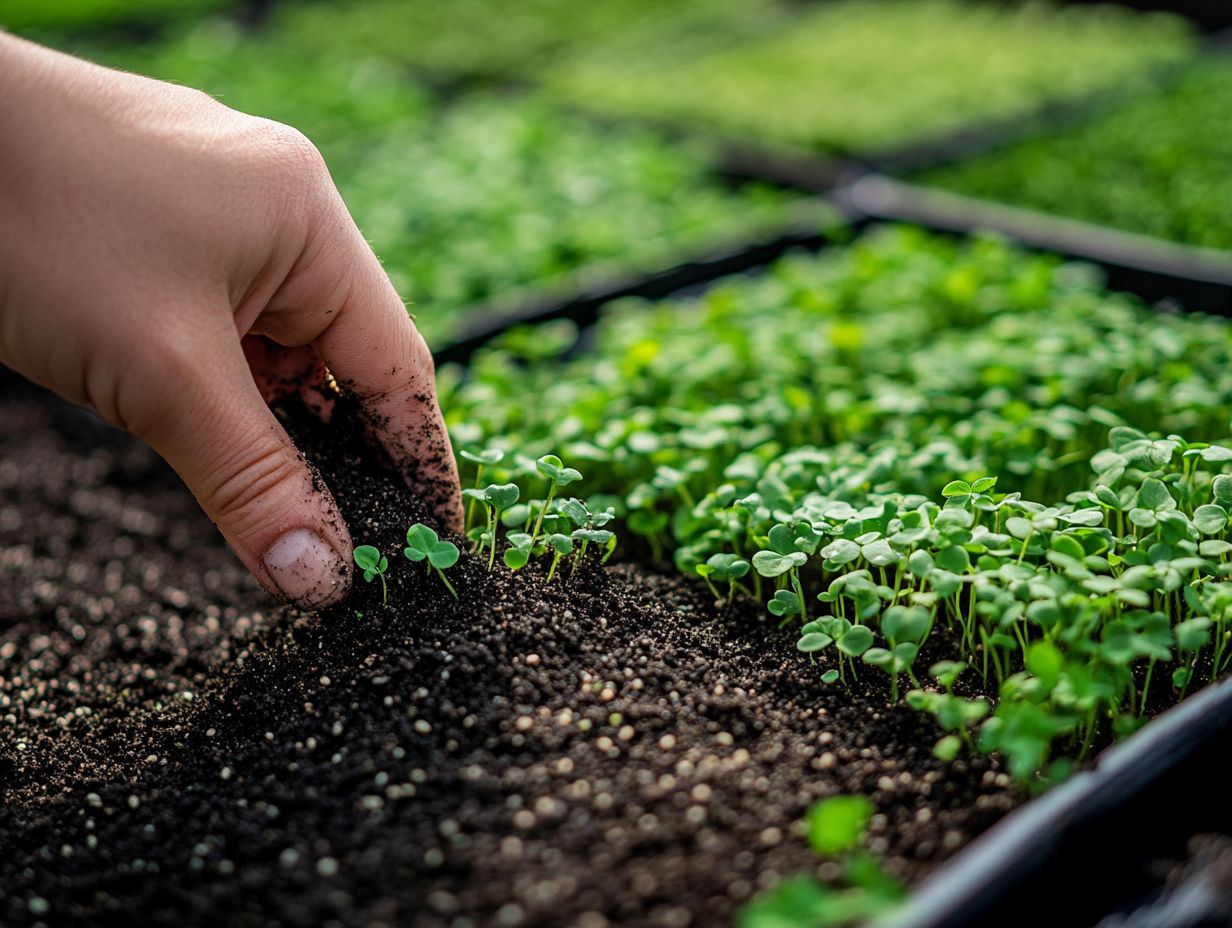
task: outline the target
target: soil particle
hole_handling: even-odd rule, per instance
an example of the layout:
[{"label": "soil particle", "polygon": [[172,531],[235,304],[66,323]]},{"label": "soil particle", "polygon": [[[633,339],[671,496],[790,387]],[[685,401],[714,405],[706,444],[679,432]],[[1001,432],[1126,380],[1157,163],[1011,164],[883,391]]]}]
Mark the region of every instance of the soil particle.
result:
[{"label": "soil particle", "polygon": [[785,876],[809,870],[831,879],[833,867],[814,859],[796,829],[809,802],[841,792],[867,793],[878,807],[870,840],[896,874],[914,882],[1021,801],[992,760],[968,758],[945,767],[930,754],[939,731],[921,714],[887,707],[886,692],[864,676],[851,690],[825,685],[786,633],[742,607],[719,611],[704,587],[625,565],[605,570],[592,563],[549,584],[536,564],[513,575],[466,555],[450,573],[462,599],[400,554],[407,526],[429,517],[397,477],[364,456],[359,417],[341,400],[326,427],[294,407],[279,413],[334,494],[357,543],[376,544],[390,556],[388,607],[359,577],[350,601],[318,615],[301,615],[270,602],[232,557],[175,479],[143,446],[93,424],[49,399],[12,392],[0,407],[0,782],[0,923],[166,924],[510,926],[723,925],[745,900]]}]

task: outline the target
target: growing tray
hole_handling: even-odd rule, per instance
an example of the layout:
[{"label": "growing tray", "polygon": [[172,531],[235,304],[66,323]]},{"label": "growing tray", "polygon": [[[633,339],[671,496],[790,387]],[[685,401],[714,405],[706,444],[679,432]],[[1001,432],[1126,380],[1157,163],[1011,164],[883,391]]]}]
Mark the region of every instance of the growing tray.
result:
[{"label": "growing tray", "polygon": [[[1223,752],[1232,735],[1232,679],[1206,688],[1158,717],[1131,738],[1103,752],[1092,767],[1010,815],[936,873],[912,898],[907,908],[877,928],[978,928],[985,925],[1037,927],[1064,906],[1066,924],[1092,925],[1109,912],[1139,903],[1152,886],[1146,875],[1160,857],[1182,856],[1187,839],[1197,833],[1232,830],[1232,798],[1224,785]],[[1103,267],[1110,285],[1165,304],[1232,312],[1232,258],[1016,210],[972,213],[972,201],[959,202],[880,178],[869,178],[844,191],[838,202],[850,219],[846,235],[799,231],[605,293],[593,292],[554,306],[528,310],[514,319],[494,320],[440,356],[463,361],[477,348],[514,325],[567,317],[584,327],[594,322],[604,302],[617,296],[638,295],[656,298],[693,290],[727,274],[757,269],[794,248],[817,250],[881,221],[903,220],[939,231],[965,235],[983,229],[997,230],[1030,248],[1061,253]]]},{"label": "growing tray", "polygon": [[[1026,138],[1067,128],[1091,119],[1124,102],[1124,88],[1108,87],[1067,99],[1046,100],[1025,112],[1010,116],[979,119],[933,136],[888,146],[849,151],[743,140],[728,134],[722,136],[726,168],[735,176],[768,181],[815,192],[828,192],[837,185],[870,174],[907,174],[958,162],[1020,142]],[[1147,73],[1147,83],[1154,88],[1164,88],[1190,64],[1188,59],[1156,66]],[[1204,46],[1222,48],[1223,36],[1205,37]]]},{"label": "growing tray", "polygon": [[[1142,11],[1167,11],[1187,18],[1203,31],[1210,33],[1232,26],[1232,5],[1225,0],[1114,0],[1119,5]],[[1090,5],[1094,3],[1104,3],[1108,0],[1065,0],[1070,5]]]},{"label": "growing tray", "polygon": [[851,214],[871,219],[909,222],[940,231],[968,234],[984,231],[1000,233],[1030,248],[1054,252],[1102,266],[1110,289],[1134,292],[1148,301],[1178,304],[1182,308],[1232,316],[1232,253],[1192,247],[1043,213],[903,183],[876,174],[859,179],[836,194],[839,204]]},{"label": "growing tray", "polygon": [[626,268],[612,268],[576,275],[554,289],[534,290],[506,302],[486,304],[463,311],[476,319],[433,353],[438,363],[466,363],[475,351],[515,327],[568,318],[584,329],[595,322],[603,305],[625,297],[660,299],[730,275],[765,266],[794,248],[819,248],[833,238],[835,227],[848,231],[851,227],[832,204],[819,201],[802,201],[792,211],[786,223],[774,229],[765,229],[751,240],[719,242],[676,265],[645,274]]}]

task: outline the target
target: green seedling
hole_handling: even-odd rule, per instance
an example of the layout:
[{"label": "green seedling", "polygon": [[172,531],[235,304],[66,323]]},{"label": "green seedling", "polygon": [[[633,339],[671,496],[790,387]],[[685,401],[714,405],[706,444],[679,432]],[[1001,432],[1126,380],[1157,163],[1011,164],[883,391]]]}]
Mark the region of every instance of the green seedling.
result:
[{"label": "green seedling", "polygon": [[379,577],[382,589],[382,602],[387,603],[387,587],[385,573],[389,565],[388,559],[380,553],[376,547],[369,545],[361,545],[354,548],[353,557],[355,562],[363,572],[363,578],[366,582],[370,582]]},{"label": "green seedling", "polygon": [[549,511],[557,489],[581,480],[582,474],[574,468],[566,467],[558,456],[549,454],[541,457],[535,463],[537,471],[548,480],[548,492],[543,504],[539,509],[538,516],[533,529],[530,533],[532,548],[539,535],[545,514]]},{"label": "green seedling", "polygon": [[552,580],[561,558],[573,552],[574,546],[573,539],[568,535],[553,533],[547,537],[547,547],[551,550],[553,555],[547,578],[548,583]]},{"label": "green seedling", "polygon": [[823,858],[835,860],[842,866],[842,886],[834,887],[821,883],[812,875],[803,875],[787,880],[757,898],[739,913],[738,923],[742,928],[780,928],[785,925],[806,928],[835,928],[883,916],[898,907],[906,895],[905,887],[886,872],[881,860],[860,849],[875,808],[863,796],[836,796],[814,804],[808,811],[802,828],[813,851]]},{"label": "green seedling", "polygon": [[406,534],[407,545],[402,552],[412,562],[424,561],[430,571],[435,571],[454,598],[458,598],[458,593],[443,571],[455,565],[459,558],[459,550],[452,542],[441,540],[433,529],[421,523],[416,523],[409,528]]},{"label": "green seedling", "polygon": [[503,557],[504,564],[510,569],[515,571],[526,566],[530,559],[532,554],[534,540],[530,534],[525,532],[512,532],[507,535],[508,546],[505,551]]},{"label": "green seedling", "polygon": [[594,544],[604,552],[600,561],[605,564],[615,550],[616,544],[616,536],[612,531],[604,529],[580,528],[574,530],[571,534],[572,540],[580,543],[571,571],[571,576],[585,557],[588,546]]},{"label": "green seedling", "polygon": [[929,667],[929,673],[944,689],[943,693],[912,690],[906,696],[907,705],[933,715],[943,730],[956,733],[943,736],[934,747],[934,754],[942,760],[952,761],[964,745],[970,750],[974,750],[974,743],[970,732],[989,712],[989,704],[984,699],[964,699],[953,694],[953,686],[957,679],[967,668],[967,663],[959,661],[940,661]]},{"label": "green seedling", "polygon": [[737,555],[728,553],[711,555],[705,563],[696,565],[695,570],[706,582],[716,599],[722,598],[714,582],[727,583],[726,602],[730,604],[734,598],[740,580],[749,573],[750,563]]},{"label": "green seedling", "polygon": [[476,465],[476,472],[474,490],[463,490],[463,495],[468,497],[468,503],[465,524],[469,530],[472,523],[474,507],[477,501],[483,499],[482,495],[477,495],[477,491],[482,487],[483,476],[486,467],[498,464],[505,458],[504,452],[498,449],[487,449],[477,452],[464,450],[460,452],[460,457],[465,460]]},{"label": "green seedling", "polygon": [[489,546],[488,569],[492,569],[495,563],[496,539],[496,530],[503,514],[516,504],[520,496],[520,489],[514,484],[492,484],[477,492],[486,510],[486,528],[481,536],[478,552],[482,552],[484,542]]}]

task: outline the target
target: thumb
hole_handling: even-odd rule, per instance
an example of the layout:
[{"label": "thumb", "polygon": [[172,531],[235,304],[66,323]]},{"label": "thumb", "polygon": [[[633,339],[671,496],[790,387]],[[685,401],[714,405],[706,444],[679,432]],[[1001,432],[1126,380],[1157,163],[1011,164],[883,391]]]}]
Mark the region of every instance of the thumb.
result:
[{"label": "thumb", "polygon": [[329,491],[314,478],[308,466],[262,398],[245,361],[236,336],[235,347],[214,365],[202,364],[200,358],[179,367],[174,388],[159,392],[174,399],[140,434],[175,469],[244,564],[268,591],[306,609],[320,608],[340,600],[350,587],[352,544],[347,528]]}]

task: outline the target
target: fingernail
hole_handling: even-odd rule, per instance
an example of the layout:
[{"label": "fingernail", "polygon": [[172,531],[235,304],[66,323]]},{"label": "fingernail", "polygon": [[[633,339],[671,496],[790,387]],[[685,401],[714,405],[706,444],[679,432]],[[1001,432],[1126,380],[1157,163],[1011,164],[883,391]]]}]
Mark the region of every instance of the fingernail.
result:
[{"label": "fingernail", "polygon": [[334,549],[316,533],[305,529],[298,529],[283,535],[268,550],[262,560],[270,580],[287,600],[305,608],[317,608],[333,602],[345,591],[346,568]]}]

